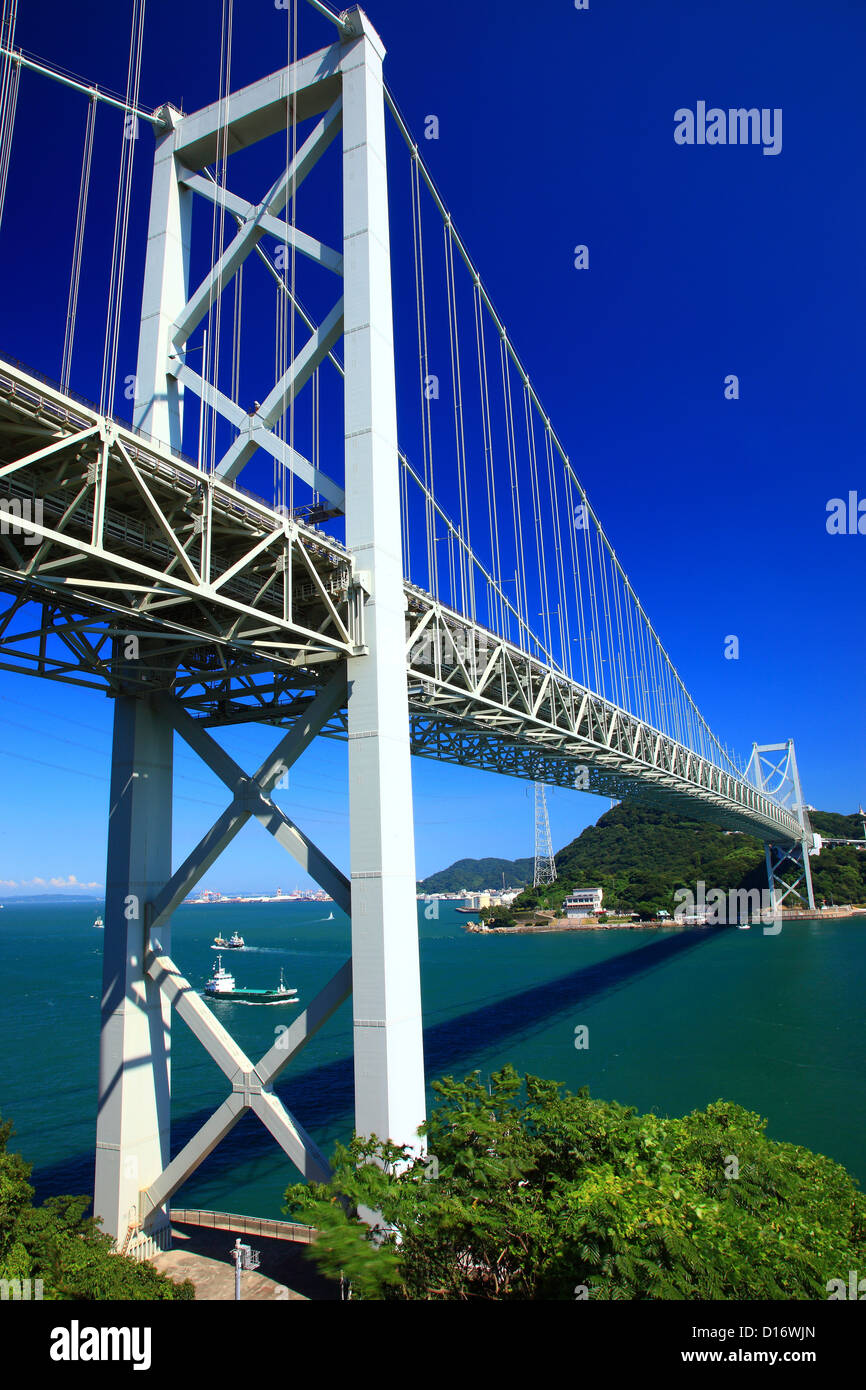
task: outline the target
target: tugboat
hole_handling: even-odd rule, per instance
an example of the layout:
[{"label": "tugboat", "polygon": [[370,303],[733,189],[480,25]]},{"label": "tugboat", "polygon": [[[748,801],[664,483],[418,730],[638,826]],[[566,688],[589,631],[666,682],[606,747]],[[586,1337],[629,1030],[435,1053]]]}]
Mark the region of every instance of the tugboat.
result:
[{"label": "tugboat", "polygon": [[221,934],[218,934],[214,939],[211,949],[220,950],[228,947],[229,943],[223,938]]},{"label": "tugboat", "polygon": [[218,956],[216,969],[204,988],[205,997],[213,999],[260,1004],[298,1003],[298,990],[285,987],[282,968],[280,972],[280,983],[277,990],[236,988],[234,976],[223,968],[220,955]]},{"label": "tugboat", "polygon": [[232,949],[243,949],[245,945],[244,939],[235,931],[232,935],[227,943],[227,948]]}]

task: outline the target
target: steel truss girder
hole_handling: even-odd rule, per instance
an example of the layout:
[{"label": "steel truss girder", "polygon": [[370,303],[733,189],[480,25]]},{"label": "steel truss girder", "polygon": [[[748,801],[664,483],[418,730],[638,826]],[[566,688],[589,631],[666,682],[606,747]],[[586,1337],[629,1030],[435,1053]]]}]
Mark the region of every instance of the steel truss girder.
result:
[{"label": "steel truss girder", "polygon": [[[310,659],[306,665],[275,671],[273,660],[255,658],[220,645],[204,647],[194,639],[153,623],[132,624],[106,614],[100,619],[90,613],[31,600],[26,590],[18,590],[0,610],[0,669],[113,693],[151,694],[156,690],[174,691],[176,698],[206,726],[255,722],[288,725],[304,714],[311,699],[340,659],[337,654]],[[137,663],[123,662],[123,635],[130,633],[141,639],[142,657]],[[341,729],[339,710],[322,733]]]},{"label": "steel truss girder", "polygon": [[[706,813],[717,821],[766,840],[794,841],[801,837],[801,826],[790,810],[748,782],[704,758],[499,637],[413,590],[409,591],[406,646],[410,696],[415,732],[413,752],[469,764],[474,746],[484,765],[499,764],[495,771],[533,765],[533,758],[522,759],[516,748],[534,745],[539,760],[571,765],[571,781],[561,772],[554,779],[575,786],[575,768],[587,768],[590,784],[581,788],[607,795],[636,795],[661,802],[687,815]],[[472,734],[485,735],[483,747],[472,743]],[[455,742],[455,732],[462,730],[470,737]],[[541,781],[535,772],[513,772]]]},{"label": "steel truss girder", "polygon": [[276,668],[347,655],[360,647],[361,604],[351,557],[333,538],[289,518],[141,436],[6,363],[0,362],[0,496],[26,501],[15,536],[6,522],[0,529],[0,587],[73,610],[114,614],[115,631],[128,632],[131,624],[160,625],[200,644],[229,644],[233,649],[265,656]]}]

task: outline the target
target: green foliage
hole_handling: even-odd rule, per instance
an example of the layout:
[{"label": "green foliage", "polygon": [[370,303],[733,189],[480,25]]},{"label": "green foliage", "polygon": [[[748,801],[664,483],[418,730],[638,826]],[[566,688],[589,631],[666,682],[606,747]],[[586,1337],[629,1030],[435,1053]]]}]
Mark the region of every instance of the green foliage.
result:
[{"label": "green foliage", "polygon": [[[459,1082],[448,1076],[433,1086],[439,1099],[427,1129],[432,1160],[405,1161],[404,1152],[373,1138],[336,1149],[333,1185],[297,1185],[286,1190],[287,1209],[319,1228],[311,1253],[325,1274],[350,1278],[354,1297],[373,1299],[705,1299],[721,1300],[826,1298],[826,1283],[866,1264],[866,1199],[840,1164],[798,1146],[767,1140],[764,1120],[741,1107],[721,1101],[681,1118],[665,1118],[562,1090],[557,1083],[518,1074],[508,1065],[485,1085],[477,1073]],[[361,1206],[381,1216],[372,1232],[353,1215]]]},{"label": "green foliage", "polygon": [[429,893],[455,892],[465,889],[469,891],[482,891],[500,886],[504,872],[507,887],[518,888],[532,881],[534,862],[532,858],[513,860],[497,858],[461,859],[448,868],[433,874],[418,883],[418,891]]},{"label": "green foliage", "polygon": [[85,1196],[53,1196],[37,1207],[33,1205],[34,1190],[28,1181],[32,1166],[25,1163],[19,1154],[8,1153],[8,1141],[13,1131],[10,1122],[0,1122],[0,1279],[42,1279],[44,1300],[169,1300],[194,1298],[194,1287],[188,1280],[177,1285],[148,1264],[137,1264],[131,1259],[112,1252],[112,1238],[100,1231],[94,1219],[85,1215],[90,1199]]}]

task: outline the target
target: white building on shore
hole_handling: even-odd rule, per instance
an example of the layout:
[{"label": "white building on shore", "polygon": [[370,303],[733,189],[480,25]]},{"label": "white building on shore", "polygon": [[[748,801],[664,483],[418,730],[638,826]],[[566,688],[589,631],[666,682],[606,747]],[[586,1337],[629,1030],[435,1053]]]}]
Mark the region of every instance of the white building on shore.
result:
[{"label": "white building on shore", "polygon": [[567,917],[577,919],[592,913],[597,913],[601,910],[604,890],[600,888],[576,889],[564,900],[563,907]]}]

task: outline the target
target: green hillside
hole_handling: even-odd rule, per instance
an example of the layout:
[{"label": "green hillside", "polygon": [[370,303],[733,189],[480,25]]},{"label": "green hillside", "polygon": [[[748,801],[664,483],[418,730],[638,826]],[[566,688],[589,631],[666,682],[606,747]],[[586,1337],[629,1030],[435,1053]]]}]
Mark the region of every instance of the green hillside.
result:
[{"label": "green hillside", "polygon": [[858,814],[849,815],[830,812],[810,811],[809,816],[813,829],[824,835],[837,838],[858,839],[864,838],[864,817]]},{"label": "green hillside", "polygon": [[[555,910],[572,888],[602,886],[606,907],[652,916],[661,910],[673,913],[676,888],[694,888],[701,879],[709,889],[766,888],[766,878],[763,843],[737,831],[727,831],[705,822],[692,821],[636,803],[620,803],[555,855],[559,879],[549,890],[524,890],[514,909],[543,905],[542,898]],[[866,853],[852,848],[829,849],[810,860],[817,904],[866,902]],[[815,830],[853,838],[863,834],[860,818],[816,811],[811,817]]]},{"label": "green hillside", "polygon": [[492,857],[479,859],[461,859],[448,868],[433,874],[418,883],[418,891],[430,893],[454,892],[463,889],[474,891],[500,887],[504,872],[506,887],[519,888],[532,883],[534,863],[533,858],[525,858],[514,861]]}]

